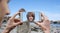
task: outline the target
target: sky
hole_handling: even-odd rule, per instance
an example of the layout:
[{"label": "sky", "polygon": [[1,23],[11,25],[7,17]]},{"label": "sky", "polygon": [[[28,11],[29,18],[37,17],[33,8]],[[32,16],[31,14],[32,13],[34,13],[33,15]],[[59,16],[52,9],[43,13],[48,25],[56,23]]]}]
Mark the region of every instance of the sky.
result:
[{"label": "sky", "polygon": [[42,12],[47,16],[49,20],[60,20],[60,14],[59,16],[60,12],[60,0],[10,0],[9,5],[8,3],[10,11],[10,16],[14,15],[15,13],[19,11],[19,9],[23,8],[27,11],[26,12],[34,11],[32,12]]}]

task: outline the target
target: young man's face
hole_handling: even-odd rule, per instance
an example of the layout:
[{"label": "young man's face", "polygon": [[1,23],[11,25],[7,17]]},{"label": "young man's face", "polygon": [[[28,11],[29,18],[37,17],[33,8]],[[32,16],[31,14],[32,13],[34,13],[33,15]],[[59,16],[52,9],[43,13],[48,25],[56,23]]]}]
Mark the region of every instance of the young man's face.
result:
[{"label": "young man's face", "polygon": [[33,22],[35,18],[35,14],[32,12],[28,12],[27,16],[27,20],[31,22]]},{"label": "young man's face", "polygon": [[32,22],[33,20],[34,22],[34,17],[33,16],[29,16],[28,19],[28,21]]},{"label": "young man's face", "polygon": [[31,16],[29,16],[29,21],[33,21],[33,17]]},{"label": "young man's face", "polygon": [[10,12],[9,11],[8,4],[8,0],[1,0],[0,3],[0,21],[1,23],[2,19],[4,16],[9,14]]}]

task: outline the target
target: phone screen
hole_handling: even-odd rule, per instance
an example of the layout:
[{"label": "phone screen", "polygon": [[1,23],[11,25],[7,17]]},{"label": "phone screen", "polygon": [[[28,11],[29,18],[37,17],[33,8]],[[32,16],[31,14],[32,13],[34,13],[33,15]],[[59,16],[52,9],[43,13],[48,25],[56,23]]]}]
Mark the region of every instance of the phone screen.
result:
[{"label": "phone screen", "polygon": [[[27,21],[28,19],[27,18],[27,14],[30,12],[22,12],[21,15],[21,20],[23,21]],[[35,17],[34,21],[40,21],[40,12],[31,12],[34,13]]]}]

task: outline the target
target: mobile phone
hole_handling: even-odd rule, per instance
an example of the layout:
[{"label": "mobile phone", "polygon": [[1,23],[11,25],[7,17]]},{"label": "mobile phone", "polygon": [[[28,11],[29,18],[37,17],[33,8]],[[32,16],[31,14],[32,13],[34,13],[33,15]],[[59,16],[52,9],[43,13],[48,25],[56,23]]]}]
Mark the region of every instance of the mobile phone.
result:
[{"label": "mobile phone", "polygon": [[[29,15],[27,14],[31,12],[23,12],[22,11],[20,18],[21,16],[21,20],[24,21],[28,21],[27,15]],[[40,21],[40,12],[32,12],[33,13],[35,17],[34,21]]]}]

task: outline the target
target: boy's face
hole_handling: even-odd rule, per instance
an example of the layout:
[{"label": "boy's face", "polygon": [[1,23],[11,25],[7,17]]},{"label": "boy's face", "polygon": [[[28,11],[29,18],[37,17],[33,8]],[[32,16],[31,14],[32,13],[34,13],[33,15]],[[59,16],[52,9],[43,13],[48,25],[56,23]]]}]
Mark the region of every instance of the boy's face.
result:
[{"label": "boy's face", "polygon": [[8,4],[8,0],[1,0],[0,5],[0,23],[1,21],[4,16],[9,14],[10,12],[9,11]]},{"label": "boy's face", "polygon": [[31,16],[30,15],[28,19],[30,20],[28,21],[33,21],[33,17]]}]

